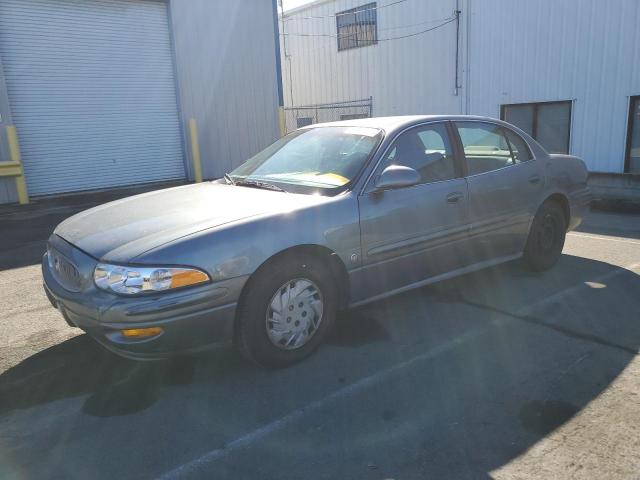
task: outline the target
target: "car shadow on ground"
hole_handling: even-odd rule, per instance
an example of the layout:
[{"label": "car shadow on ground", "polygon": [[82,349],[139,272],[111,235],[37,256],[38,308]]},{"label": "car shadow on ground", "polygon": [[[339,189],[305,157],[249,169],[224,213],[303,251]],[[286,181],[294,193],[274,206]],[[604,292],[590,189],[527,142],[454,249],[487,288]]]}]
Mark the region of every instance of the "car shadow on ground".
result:
[{"label": "car shadow on ground", "polygon": [[[321,396],[372,372],[363,367],[363,357],[384,356],[378,367],[387,368],[404,355],[404,336],[410,336],[414,346],[431,342],[452,324],[462,324],[461,318],[446,318],[449,311],[468,318],[463,321],[471,325],[500,316],[507,319],[491,338],[472,340],[446,363],[427,365],[413,395],[419,396],[425,388],[420,419],[403,413],[416,411],[411,399],[395,397],[364,430],[403,432],[406,427],[416,439],[408,458],[420,462],[421,455],[429,458],[429,465],[419,467],[433,477],[482,476],[520,455],[531,445],[566,422],[600,394],[625,369],[640,345],[640,330],[632,308],[625,314],[595,316],[562,324],[566,331],[557,330],[557,320],[508,314],[519,308],[517,292],[527,291],[531,284],[545,284],[540,297],[598,278],[614,278],[632,293],[640,294],[640,276],[602,262],[564,255],[556,271],[539,274],[525,273],[515,262],[393,297],[343,314],[335,334],[317,355],[284,373],[263,371],[245,362],[230,350],[200,358],[143,363],[119,359],[96,344],[84,334],[33,355],[0,375],[0,415],[70,397],[85,397],[81,411],[95,417],[130,415],[151,408],[168,388],[172,393],[193,390],[212,396],[225,396],[230,404],[250,404],[255,409],[263,408],[268,419],[270,406],[255,402],[256,388],[264,387],[264,398],[271,398],[270,385],[289,392],[300,389],[300,373],[315,382]],[[570,386],[561,371],[546,375],[537,370],[575,357],[589,366],[588,377],[577,374],[578,383]],[[605,310],[614,310],[620,302],[619,289],[597,288],[588,290],[588,309],[598,304]],[[540,328],[541,336],[548,330],[561,339],[539,346],[527,341],[529,329]],[[229,409],[222,407],[206,411],[207,423],[224,422]],[[518,378],[519,389],[505,390],[500,386]],[[438,318],[429,317],[430,304],[439,304]],[[362,440],[341,438],[345,448]],[[335,372],[322,372],[339,357]],[[461,311],[470,304],[488,307]],[[336,412],[346,419],[357,412]],[[366,351],[374,344],[386,348]],[[179,444],[182,437],[176,433],[175,442]],[[539,365],[534,364],[540,347]],[[574,304],[558,308],[576,309]],[[398,441],[395,433],[388,441]],[[593,337],[605,340],[593,343]]]},{"label": "car shadow on ground", "polygon": [[[0,415],[16,410],[48,403],[56,400],[84,395],[89,395],[83,406],[83,412],[100,417],[126,415],[147,409],[157,400],[163,387],[186,385],[199,381],[194,374],[197,368],[206,370],[208,379],[217,375],[240,374],[259,374],[261,370],[241,358],[239,354],[230,348],[198,357],[182,357],[156,362],[138,362],[118,357],[100,346],[86,334],[82,334],[37,353],[0,375]],[[356,313],[342,314],[340,323],[327,343],[344,347],[357,347],[371,342],[384,340],[387,334],[377,321]]]}]

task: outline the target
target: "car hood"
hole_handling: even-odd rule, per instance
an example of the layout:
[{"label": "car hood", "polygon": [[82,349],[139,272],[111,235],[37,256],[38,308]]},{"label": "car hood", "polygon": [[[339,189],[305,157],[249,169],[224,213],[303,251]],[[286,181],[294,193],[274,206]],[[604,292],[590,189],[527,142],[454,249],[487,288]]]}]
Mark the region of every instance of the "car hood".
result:
[{"label": "car hood", "polygon": [[149,250],[182,237],[204,230],[256,216],[289,211],[323,201],[321,196],[295,194],[207,182],[151,192],[115,201],[84,211],[65,220],[53,232],[97,259],[116,262],[127,262]]}]

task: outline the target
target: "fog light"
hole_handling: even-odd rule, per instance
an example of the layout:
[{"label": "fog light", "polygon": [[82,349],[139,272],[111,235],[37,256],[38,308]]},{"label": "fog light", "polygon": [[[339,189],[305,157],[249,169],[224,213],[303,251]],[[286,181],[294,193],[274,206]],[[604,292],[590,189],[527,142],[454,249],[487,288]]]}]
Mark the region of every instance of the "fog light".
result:
[{"label": "fog light", "polygon": [[122,335],[126,338],[136,339],[145,338],[149,337],[156,336],[163,332],[162,327],[148,327],[150,328],[127,329],[121,330]]}]

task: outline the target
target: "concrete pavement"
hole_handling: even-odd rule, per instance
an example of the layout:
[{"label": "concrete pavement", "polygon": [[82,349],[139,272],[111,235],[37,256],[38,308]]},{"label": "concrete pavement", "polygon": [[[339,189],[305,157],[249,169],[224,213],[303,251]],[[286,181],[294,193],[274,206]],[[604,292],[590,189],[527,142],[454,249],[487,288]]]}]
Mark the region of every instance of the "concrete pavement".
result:
[{"label": "concrete pavement", "polygon": [[640,216],[593,213],[581,230],[569,235],[562,260],[552,271],[535,275],[512,263],[412,292],[345,313],[332,340],[310,359],[286,370],[265,372],[243,362],[232,352],[220,352],[195,361],[137,364],[111,356],[76,329],[71,329],[48,303],[41,289],[39,267],[26,260],[40,256],[42,239],[33,237],[33,244],[4,246],[0,255],[0,288],[3,306],[0,327],[0,478],[347,478],[396,479],[451,478],[637,478],[640,467],[640,256]]}]

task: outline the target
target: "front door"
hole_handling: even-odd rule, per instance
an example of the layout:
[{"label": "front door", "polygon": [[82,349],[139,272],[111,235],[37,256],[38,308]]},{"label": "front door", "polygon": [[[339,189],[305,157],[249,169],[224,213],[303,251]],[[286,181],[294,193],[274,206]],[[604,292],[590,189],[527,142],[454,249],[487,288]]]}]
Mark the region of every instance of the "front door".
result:
[{"label": "front door", "polygon": [[[354,297],[363,296],[370,297],[384,294],[413,284],[464,265],[466,258],[468,192],[466,182],[462,175],[461,164],[454,154],[447,121],[417,126],[401,134],[386,152],[371,181],[359,199],[363,267]],[[376,192],[373,184],[377,176],[389,165],[399,165],[411,167],[420,173],[421,180],[418,185]]]}]

